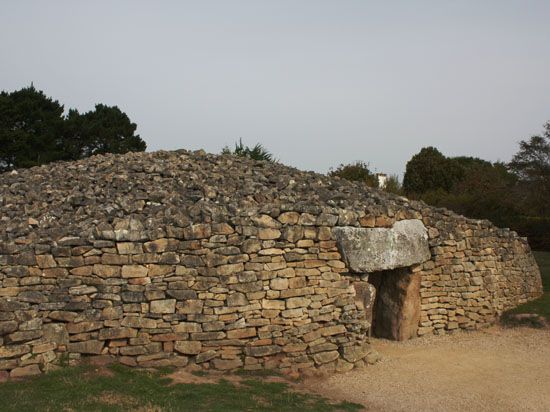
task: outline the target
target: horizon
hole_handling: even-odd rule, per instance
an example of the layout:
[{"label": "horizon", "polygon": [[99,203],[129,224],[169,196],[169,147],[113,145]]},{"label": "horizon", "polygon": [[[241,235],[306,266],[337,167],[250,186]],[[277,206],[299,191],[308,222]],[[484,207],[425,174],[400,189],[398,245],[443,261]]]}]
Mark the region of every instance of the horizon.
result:
[{"label": "horizon", "polygon": [[447,156],[475,156],[490,161],[508,161],[519,148],[518,142],[540,132],[550,117],[550,47],[549,4],[544,2],[433,2],[382,4],[351,1],[335,3],[320,1],[261,3],[251,1],[195,3],[164,2],[161,7],[143,2],[97,2],[92,5],[61,1],[47,4],[31,1],[23,3],[7,3],[0,18],[1,54],[6,57],[0,69],[3,90],[12,91],[31,84],[68,108],[89,111],[98,103],[117,106],[128,115],[149,147],[147,151],[185,149],[217,153],[242,138],[245,145],[260,143],[285,165],[323,173],[340,165],[364,160],[374,172],[403,175],[405,163],[423,147],[434,146]]}]

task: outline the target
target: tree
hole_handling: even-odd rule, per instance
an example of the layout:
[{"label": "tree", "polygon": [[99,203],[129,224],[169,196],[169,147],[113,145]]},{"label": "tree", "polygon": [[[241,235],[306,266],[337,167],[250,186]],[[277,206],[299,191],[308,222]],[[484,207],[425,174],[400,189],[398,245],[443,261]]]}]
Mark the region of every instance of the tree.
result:
[{"label": "tree", "polygon": [[370,187],[378,187],[378,180],[375,174],[370,171],[368,164],[362,161],[357,161],[348,165],[341,164],[334,170],[331,169],[328,174],[330,176],[337,176],[347,180],[354,181],[358,181],[366,183]]},{"label": "tree", "polygon": [[260,160],[272,162],[277,162],[272,153],[271,153],[262,145],[258,143],[251,148],[243,144],[242,139],[239,139],[239,142],[235,143],[235,147],[233,151],[227,146],[222,149],[222,154],[228,154],[235,155],[241,157],[246,157],[255,160]]},{"label": "tree", "polygon": [[98,154],[113,153],[125,153],[133,151],[145,151],[146,143],[135,132],[137,127],[116,105],[112,107],[97,103],[95,110],[81,114],[75,109],[70,110],[66,118],[64,141],[66,152],[66,158],[74,160],[83,158]]},{"label": "tree", "polygon": [[74,160],[100,153],[125,153],[129,151],[143,151],[146,147],[145,142],[135,133],[136,125],[129,120],[128,116],[115,106],[111,107],[100,104],[96,105],[95,110],[80,115],[77,110],[72,109],[64,116],[64,109],[61,104],[37,90],[32,86],[8,93],[4,91],[0,93],[0,171],[36,166],[58,160]]},{"label": "tree", "polygon": [[434,147],[422,148],[420,152],[412,157],[407,164],[403,182],[403,189],[408,194],[415,194],[419,195],[429,191],[441,189],[445,191],[449,191],[455,183],[459,181],[462,175],[462,171],[459,164],[446,157]]},{"label": "tree", "polygon": [[528,140],[520,141],[520,150],[514,156],[508,166],[512,172],[516,175],[526,191],[526,202],[532,213],[545,217],[549,217],[550,207],[550,122],[545,124],[543,134],[533,136]]},{"label": "tree", "polygon": [[10,93],[4,91],[0,93],[0,171],[9,170],[15,168],[35,166],[62,158],[62,144],[60,138],[63,126],[63,106],[45,95],[42,91],[37,91],[33,85]]}]

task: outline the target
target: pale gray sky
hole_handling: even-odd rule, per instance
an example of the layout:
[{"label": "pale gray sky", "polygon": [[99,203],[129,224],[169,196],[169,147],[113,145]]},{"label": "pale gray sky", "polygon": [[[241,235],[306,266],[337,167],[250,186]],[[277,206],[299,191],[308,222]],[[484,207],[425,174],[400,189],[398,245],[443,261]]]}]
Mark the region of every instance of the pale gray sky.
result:
[{"label": "pale gray sky", "polygon": [[98,102],[119,106],[137,125],[150,150],[185,148],[217,152],[240,137],[249,145],[260,141],[283,162],[299,168],[324,172],[340,163],[361,160],[369,162],[374,170],[402,174],[406,161],[423,146],[434,145],[447,155],[474,155],[490,160],[508,160],[517,149],[518,141],[542,130],[542,125],[550,119],[550,1],[355,1],[351,0],[193,1],[0,1],[0,89],[16,90],[34,81],[35,86],[69,106],[87,112]]}]

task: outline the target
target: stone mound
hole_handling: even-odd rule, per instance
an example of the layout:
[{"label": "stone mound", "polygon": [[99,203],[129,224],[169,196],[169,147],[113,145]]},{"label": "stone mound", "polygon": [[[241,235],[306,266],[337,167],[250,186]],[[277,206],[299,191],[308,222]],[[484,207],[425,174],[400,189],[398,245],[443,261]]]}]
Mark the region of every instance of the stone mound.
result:
[{"label": "stone mound", "polygon": [[354,183],[272,163],[182,150],[178,151],[97,156],[76,162],[63,162],[0,174],[0,377],[20,377],[46,371],[62,359],[73,361],[89,355],[110,356],[127,365],[148,367],[172,365],[224,370],[278,368],[291,372],[314,368],[340,372],[372,362],[377,358],[369,343],[370,334],[400,340],[428,334],[444,334],[459,329],[475,329],[494,323],[503,311],[542,294],[540,273],[525,239],[506,229],[499,229],[487,221],[473,220]]}]

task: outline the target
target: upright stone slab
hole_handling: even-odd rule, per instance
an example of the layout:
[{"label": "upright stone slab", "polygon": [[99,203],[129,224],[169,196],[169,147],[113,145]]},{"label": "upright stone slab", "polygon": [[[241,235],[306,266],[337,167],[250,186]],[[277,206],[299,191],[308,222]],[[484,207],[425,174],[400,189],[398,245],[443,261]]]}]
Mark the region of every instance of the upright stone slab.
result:
[{"label": "upright stone slab", "polygon": [[417,219],[397,221],[392,228],[368,228],[346,227],[335,227],[333,231],[339,248],[351,271],[358,273],[366,273],[411,266],[429,260],[431,255],[429,250],[427,229],[421,221]]}]

